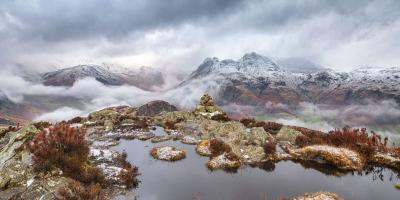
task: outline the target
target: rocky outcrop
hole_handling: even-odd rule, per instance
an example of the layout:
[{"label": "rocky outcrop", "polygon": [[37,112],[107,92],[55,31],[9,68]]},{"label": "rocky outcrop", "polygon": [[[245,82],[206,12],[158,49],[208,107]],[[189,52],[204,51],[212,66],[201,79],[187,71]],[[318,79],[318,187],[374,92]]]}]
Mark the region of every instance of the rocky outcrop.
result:
[{"label": "rocky outcrop", "polygon": [[153,157],[154,158],[159,160],[174,161],[180,160],[186,157],[186,152],[183,150],[177,149],[176,147],[172,146],[162,146],[158,147],[154,147],[153,149],[151,149],[150,153]]},{"label": "rocky outcrop", "polygon": [[290,198],[292,200],[343,200],[338,194],[331,192],[316,192],[312,193],[308,193],[301,196]]},{"label": "rocky outcrop", "polygon": [[227,170],[236,169],[240,167],[241,165],[240,159],[233,153],[231,152],[229,153],[224,153],[218,156],[211,158],[207,163],[208,168],[213,170],[216,169],[223,169]]},{"label": "rocky outcrop", "polygon": [[167,112],[178,111],[178,109],[173,105],[172,105],[165,101],[158,100],[156,101],[152,101],[143,105],[139,107],[136,114],[138,115],[136,116],[155,116],[162,112]]},{"label": "rocky outcrop", "polygon": [[295,149],[289,149],[289,153],[296,159],[304,161],[314,161],[320,163],[328,163],[333,165],[343,170],[358,170],[362,169],[364,165],[364,161],[363,157],[356,152],[346,148],[335,147],[326,145],[313,145],[311,146],[307,146],[303,148]]}]

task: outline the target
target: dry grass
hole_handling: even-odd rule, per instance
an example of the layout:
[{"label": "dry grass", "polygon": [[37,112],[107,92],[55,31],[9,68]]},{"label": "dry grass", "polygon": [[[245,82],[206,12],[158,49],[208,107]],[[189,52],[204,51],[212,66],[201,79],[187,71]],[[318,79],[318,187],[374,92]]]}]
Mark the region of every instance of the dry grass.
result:
[{"label": "dry grass", "polygon": [[137,178],[135,178],[139,175],[138,170],[139,169],[135,166],[131,166],[133,165],[127,161],[127,156],[126,152],[123,152],[120,157],[119,161],[121,164],[123,169],[120,173],[119,176],[124,185],[128,188],[132,188],[137,186],[138,182]]},{"label": "dry grass", "polygon": [[68,186],[62,188],[57,191],[57,194],[56,199],[59,200],[102,200],[106,199],[101,187],[99,184],[90,184],[90,185],[86,187],[78,182],[77,181],[73,181],[68,184]]},{"label": "dry grass", "polygon": [[82,128],[75,128],[71,127],[67,124],[58,124],[46,131],[41,131],[30,141],[26,145],[27,149],[33,154],[33,166],[35,171],[49,171],[56,167],[62,170],[65,175],[84,183],[103,183],[104,177],[101,170],[91,165],[88,159],[89,155],[89,146],[85,140],[86,131]]},{"label": "dry grass", "polygon": [[228,153],[231,152],[231,147],[225,143],[220,139],[211,139],[210,141],[210,145],[211,157],[215,157],[220,155],[224,153]]},{"label": "dry grass", "polygon": [[361,129],[354,129],[346,127],[342,129],[337,129],[329,132],[328,134],[316,132],[306,131],[303,132],[304,136],[298,136],[296,139],[296,145],[302,147],[310,145],[319,144],[324,144],[339,147],[345,147],[356,151],[361,154],[366,158],[368,158],[378,151],[383,152],[390,152],[398,157],[399,157],[400,153],[398,148],[390,148],[386,146],[388,141],[387,137],[382,140],[381,136],[372,131],[370,135],[365,128]]},{"label": "dry grass", "polygon": [[255,119],[251,118],[246,118],[239,121],[248,128],[259,127],[263,127],[265,131],[270,133],[273,134],[277,134],[282,127],[283,125],[279,123],[273,122],[256,121]]}]

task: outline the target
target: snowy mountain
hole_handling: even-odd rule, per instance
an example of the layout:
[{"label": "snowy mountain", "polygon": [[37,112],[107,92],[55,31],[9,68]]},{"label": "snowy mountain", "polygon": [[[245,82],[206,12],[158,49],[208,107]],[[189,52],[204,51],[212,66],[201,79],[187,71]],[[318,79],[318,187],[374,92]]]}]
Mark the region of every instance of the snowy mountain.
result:
[{"label": "snowy mountain", "polygon": [[[389,68],[385,69],[373,68],[363,68],[357,69],[348,73],[339,72],[329,69],[317,67],[312,67],[308,68],[311,72],[301,71],[280,66],[267,57],[253,53],[248,53],[236,61],[230,59],[226,60],[220,60],[217,58],[207,58],[179,87],[191,88],[192,87],[199,87],[193,83],[198,83],[202,79],[206,79],[210,83],[214,82],[221,83],[218,88],[218,91],[213,91],[217,96],[217,101],[224,104],[234,103],[248,105],[263,105],[268,102],[282,103],[294,105],[300,102],[309,102],[326,104],[341,105],[353,103],[362,103],[366,101],[379,101],[385,99],[393,99],[400,104],[400,68]],[[304,66],[304,59],[297,66]],[[296,66],[292,63],[291,67]]]},{"label": "snowy mountain", "polygon": [[48,72],[41,75],[42,82],[46,85],[57,86],[72,86],[76,80],[90,77],[95,79],[100,82],[106,85],[132,85],[145,90],[151,90],[155,87],[161,87],[164,83],[164,77],[161,72],[149,67],[142,67],[138,69],[125,68],[120,66],[108,65],[80,65],[51,72]]}]

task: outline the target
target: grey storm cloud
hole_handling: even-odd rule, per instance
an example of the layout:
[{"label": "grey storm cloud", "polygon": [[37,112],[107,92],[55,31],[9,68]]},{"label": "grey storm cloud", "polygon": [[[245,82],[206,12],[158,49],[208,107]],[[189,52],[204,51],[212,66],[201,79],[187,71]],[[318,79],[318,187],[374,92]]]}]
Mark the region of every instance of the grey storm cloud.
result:
[{"label": "grey storm cloud", "polygon": [[77,64],[111,62],[132,66],[148,65],[189,71],[198,66],[205,57],[215,56],[236,59],[245,53],[254,51],[272,57],[305,57],[326,66],[343,70],[363,65],[398,66],[400,49],[400,1],[394,0],[270,0],[119,0],[112,1],[105,0],[2,0],[0,4],[0,66],[19,64],[36,68],[46,68],[50,66],[69,66]]},{"label": "grey storm cloud", "polygon": [[227,10],[235,9],[242,2],[234,0],[200,0],[196,1],[178,0],[119,0],[115,1],[103,0],[91,0],[83,1],[79,0],[59,1],[60,0],[20,1],[9,0],[2,3],[1,10],[3,17],[15,18],[23,26],[10,26],[9,29],[3,31],[3,34],[13,34],[13,36],[19,36],[25,39],[38,38],[45,40],[62,40],[79,39],[101,35],[111,38],[122,37],[130,32],[141,31],[147,29],[168,27],[195,20],[204,17],[213,17],[223,13]]}]

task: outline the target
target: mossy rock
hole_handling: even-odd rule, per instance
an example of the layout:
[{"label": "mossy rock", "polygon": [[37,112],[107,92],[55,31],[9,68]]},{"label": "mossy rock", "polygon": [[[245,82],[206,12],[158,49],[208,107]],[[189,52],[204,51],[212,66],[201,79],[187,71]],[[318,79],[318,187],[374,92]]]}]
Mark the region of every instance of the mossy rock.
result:
[{"label": "mossy rock", "polygon": [[89,119],[92,120],[116,120],[117,118],[120,114],[117,112],[111,109],[104,109],[102,110],[93,112],[89,114]]},{"label": "mossy rock", "polygon": [[304,135],[301,132],[289,127],[290,126],[283,126],[280,130],[276,136],[277,141],[280,142],[290,142],[291,144],[295,144],[296,138],[299,136]]}]

